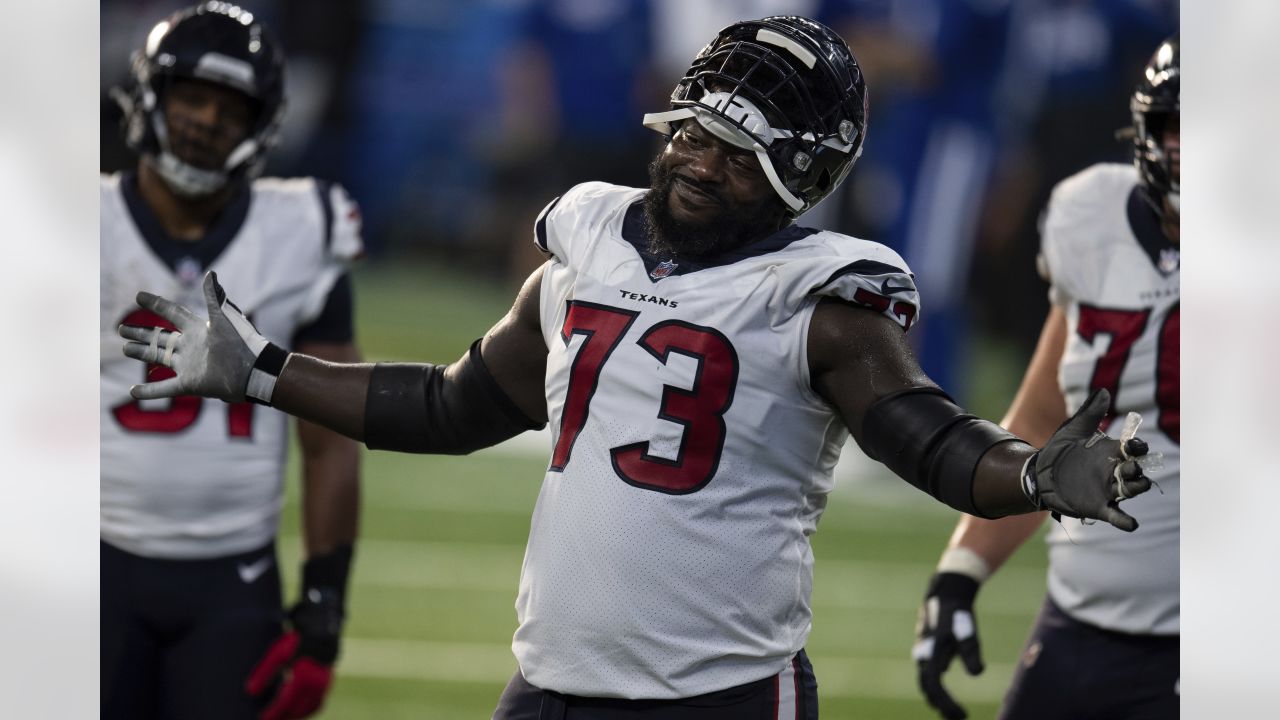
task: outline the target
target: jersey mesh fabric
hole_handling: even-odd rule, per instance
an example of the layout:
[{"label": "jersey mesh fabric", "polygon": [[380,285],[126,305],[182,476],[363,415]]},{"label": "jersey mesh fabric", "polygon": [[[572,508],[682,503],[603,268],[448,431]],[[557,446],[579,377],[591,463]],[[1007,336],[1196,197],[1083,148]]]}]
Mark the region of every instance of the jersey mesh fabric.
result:
[{"label": "jersey mesh fabric", "polygon": [[[809,632],[813,558],[809,544],[831,488],[831,472],[847,432],[833,410],[810,390],[805,351],[807,328],[819,293],[853,299],[858,290],[876,293],[887,276],[916,315],[915,285],[900,258],[880,245],[830,233],[800,234],[781,249],[653,281],[634,245],[622,236],[625,214],[645,191],[590,182],[570,190],[544,217],[539,238],[552,258],[542,281],[542,328],[549,349],[546,389],[554,452],[533,515],[517,604],[520,624],[512,644],[524,677],[538,687],[577,695],[634,698],[677,698],[712,692],[777,674],[804,644]],[[862,259],[882,273],[866,277],[846,269]]]}]

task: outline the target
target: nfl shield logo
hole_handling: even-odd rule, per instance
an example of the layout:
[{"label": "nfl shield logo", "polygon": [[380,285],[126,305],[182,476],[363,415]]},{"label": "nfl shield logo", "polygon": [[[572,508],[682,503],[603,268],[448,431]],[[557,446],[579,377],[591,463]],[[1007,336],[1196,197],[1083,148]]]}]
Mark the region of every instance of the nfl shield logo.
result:
[{"label": "nfl shield logo", "polygon": [[177,263],[176,272],[180,280],[187,285],[194,285],[199,281],[202,275],[203,268],[200,262],[193,258],[188,256],[183,258]]},{"label": "nfl shield logo", "polygon": [[677,263],[670,260],[660,262],[650,273],[650,276],[654,281],[668,276],[677,268]]},{"label": "nfl shield logo", "polygon": [[1166,275],[1170,274],[1180,268],[1180,250],[1171,248],[1166,248],[1161,250],[1158,266],[1161,272]]}]

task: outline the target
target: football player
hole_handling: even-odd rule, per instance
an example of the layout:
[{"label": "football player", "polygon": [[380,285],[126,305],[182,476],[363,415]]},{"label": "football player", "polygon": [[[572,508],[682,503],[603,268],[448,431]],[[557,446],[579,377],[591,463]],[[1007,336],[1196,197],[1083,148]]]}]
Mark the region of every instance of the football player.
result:
[{"label": "football player", "polygon": [[[274,544],[282,500],[288,418],[275,410],[245,402],[224,403],[184,393],[167,400],[138,400],[129,395],[130,384],[170,376],[170,369],[123,360],[113,346],[101,359],[101,713],[103,718],[302,718],[319,708],[328,689],[337,652],[357,521],[359,448],[354,442],[316,424],[300,420],[305,555],[300,599],[285,618]],[[225,274],[243,312],[270,341],[322,358],[349,363],[360,359],[353,341],[351,287],[346,268],[362,249],[357,208],[340,187],[312,179],[257,179],[283,114],[283,57],[276,39],[250,12],[228,3],[210,2],[174,14],[156,25],[132,61],[132,88],[117,95],[126,111],[127,141],[141,156],[135,170],[101,178],[101,330],[109,338],[120,324],[141,328],[170,327],[168,321],[133,301],[138,284],[195,301],[206,269]]]},{"label": "football player", "polygon": [[467,453],[549,422],[554,429],[550,461],[533,515],[517,601],[516,672],[499,701],[494,718],[811,718],[817,715],[816,679],[803,649],[810,627],[811,535],[822,513],[840,446],[850,431],[865,450],[921,489],[962,511],[993,517],[1047,508],[1075,517],[1101,518],[1129,531],[1137,524],[1116,502],[1147,489],[1148,481],[1118,441],[1096,432],[1110,402],[1101,390],[1038,453],[1030,444],[960,408],[921,372],[904,337],[920,308],[912,275],[898,256],[879,244],[793,224],[794,218],[826,197],[846,176],[859,153],[867,128],[867,92],[860,68],[844,41],[827,27],[800,17],[772,17],[729,25],[698,54],[672,94],[671,108],[643,119],[667,139],[651,166],[650,189],[585,182],[548,204],[535,223],[534,241],[549,260],[529,277],[508,314],[454,364],[333,364],[275,346],[249,323],[211,273],[203,283],[209,319],[146,291],[138,299],[177,329],[122,328],[127,356],[173,368],[176,376],[135,387],[139,399],[198,393],[235,402],[248,397],[333,428],[374,448],[433,453]]},{"label": "football player", "polygon": [[[1180,157],[1179,42],[1176,36],[1158,47],[1131,99],[1134,164],[1098,164],[1058,184],[1048,206],[1042,237],[1041,269],[1049,281],[1052,305],[1030,365],[1002,425],[1036,445],[1048,440],[1066,418],[1068,409],[1090,393],[1105,388],[1116,400],[1104,423],[1133,410],[1154,421],[1146,443],[1163,454],[1163,471],[1152,474],[1161,491],[1135,499],[1131,506],[1143,517],[1142,529],[1126,537],[1107,524],[1053,524],[1049,532],[1048,593],[1019,663],[1000,715],[1007,720],[1069,718],[1169,718],[1178,716],[1179,640],[1179,328],[1179,199]],[[941,684],[941,676],[957,654],[971,675],[983,671],[973,605],[981,584],[1042,525],[1046,512],[995,520],[963,516],[927,588],[914,651],[921,688],[929,702],[946,718],[965,718],[965,713]]]}]

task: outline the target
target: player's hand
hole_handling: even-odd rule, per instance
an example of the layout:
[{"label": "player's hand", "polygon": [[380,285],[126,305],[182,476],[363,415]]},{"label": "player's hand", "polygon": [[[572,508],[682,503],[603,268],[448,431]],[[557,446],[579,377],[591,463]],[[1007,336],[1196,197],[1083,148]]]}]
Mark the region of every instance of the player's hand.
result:
[{"label": "player's hand", "polygon": [[[125,356],[171,368],[176,373],[175,377],[133,386],[130,391],[133,398],[146,399],[193,395],[216,398],[229,402],[245,401],[247,394],[268,403],[276,374],[254,373],[255,366],[268,346],[276,349],[267,355],[282,357],[283,352],[268,342],[253,326],[239,309],[227,299],[213,271],[204,276],[203,287],[209,319],[201,318],[182,305],[147,292],[138,292],[138,305],[163,317],[176,327],[177,331],[121,325],[119,335],[128,340],[123,349]],[[270,383],[263,397],[263,382]],[[252,378],[259,387],[250,388]]]},{"label": "player's hand", "polygon": [[310,588],[290,611],[288,621],[290,629],[278,638],[251,674],[246,684],[246,692],[258,697],[273,687],[279,688],[261,715],[261,720],[292,720],[307,717],[321,709],[333,679],[333,665],[337,657],[343,617],[341,601],[337,593],[321,588]]},{"label": "player's hand", "polygon": [[938,572],[931,579],[923,605],[920,609],[912,655],[917,664],[919,686],[928,703],[947,720],[963,720],[968,715],[942,685],[942,676],[958,654],[970,676],[980,674],[984,670],[973,607],[980,582],[968,575],[956,572]]},{"label": "player's hand", "polygon": [[1143,473],[1139,461],[1148,451],[1147,443],[1136,437],[1120,440],[1102,433],[1098,428],[1110,405],[1110,395],[1106,389],[1099,389],[1088,398],[1074,415],[1059,428],[1039,452],[1029,459],[1023,473],[1023,490],[1038,508],[1049,510],[1056,514],[1075,518],[1104,520],[1119,529],[1130,532],[1138,528],[1138,521],[1118,508],[1118,502],[1149,490],[1151,482]]}]

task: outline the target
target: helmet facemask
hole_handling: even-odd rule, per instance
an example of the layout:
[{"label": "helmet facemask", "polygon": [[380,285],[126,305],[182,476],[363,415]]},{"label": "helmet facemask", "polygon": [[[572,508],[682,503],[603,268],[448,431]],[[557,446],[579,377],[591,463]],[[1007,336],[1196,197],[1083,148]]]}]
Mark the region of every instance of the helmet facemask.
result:
[{"label": "helmet facemask", "polygon": [[1180,73],[1179,40],[1176,36],[1161,44],[1147,66],[1130,102],[1133,123],[1134,163],[1138,170],[1148,198],[1159,214],[1164,216],[1166,203],[1176,214],[1180,210],[1180,181],[1173,171],[1174,157],[1165,146],[1164,138],[1170,122],[1180,113]]}]

